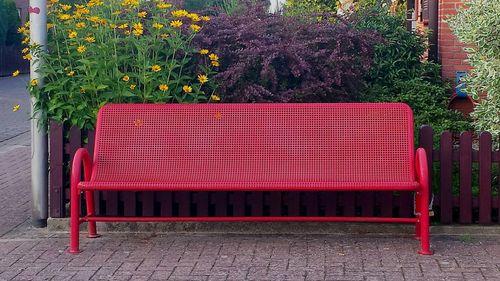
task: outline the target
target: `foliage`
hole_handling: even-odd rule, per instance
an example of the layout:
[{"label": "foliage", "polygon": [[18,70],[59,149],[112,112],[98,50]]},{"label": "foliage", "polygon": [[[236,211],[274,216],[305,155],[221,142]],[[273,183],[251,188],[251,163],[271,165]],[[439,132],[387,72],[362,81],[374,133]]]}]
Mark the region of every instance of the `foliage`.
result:
[{"label": "foliage", "polygon": [[17,27],[20,25],[20,21],[16,6],[14,0],[0,0],[0,46],[8,46],[15,45],[19,44],[20,38],[21,38],[16,31]]},{"label": "foliage", "polygon": [[220,85],[219,90],[226,102],[327,102],[355,100],[364,85],[360,82],[370,67],[375,43],[379,42],[379,38],[372,32],[359,31],[340,23],[336,24],[326,22],[305,22],[295,18],[269,14],[259,9],[254,9],[243,15],[230,16],[220,15],[207,24],[196,41],[200,47],[207,48],[220,54],[222,58],[220,71],[216,78]]},{"label": "foliage", "polygon": [[190,44],[206,21],[210,19],[182,10],[173,11],[173,6],[162,1],[114,0],[104,2],[100,0],[90,0],[84,5],[69,5],[51,2],[48,24],[49,33],[48,48],[46,52],[36,46],[32,46],[32,52],[39,55],[46,62],[40,70],[44,82],[43,86],[37,81],[30,81],[31,94],[39,101],[37,108],[45,108],[48,118],[83,128],[93,128],[98,108],[109,102],[120,103],[185,103],[209,101],[215,87],[212,77],[214,73],[214,54],[202,53]]},{"label": "foliage", "polygon": [[292,16],[296,16],[305,14],[326,13],[331,12],[336,13],[339,6],[340,2],[339,0],[287,0],[284,6],[284,10],[286,15]]},{"label": "foliage", "polygon": [[207,1],[199,0],[184,0],[184,8],[195,11],[199,11],[215,7],[219,8],[227,14],[229,15],[233,14],[240,9],[241,5],[240,0],[205,0]]},{"label": "foliage", "polygon": [[442,81],[440,74],[440,66],[431,62],[426,62],[422,60],[426,47],[424,35],[406,30],[403,14],[390,14],[385,8],[376,6],[368,9],[362,9],[350,19],[359,29],[377,31],[385,40],[376,47],[373,65],[365,79],[368,86],[362,97],[362,101],[381,102],[392,102],[396,101],[408,103],[413,108],[415,119],[415,125],[418,127],[424,124],[431,125],[435,131],[436,141],[441,132],[445,130],[456,132],[470,129],[469,121],[460,114],[450,110],[447,107],[450,88],[448,83]]},{"label": "foliage", "polygon": [[490,131],[494,136],[495,141],[500,135],[500,35],[498,27],[500,24],[500,0],[471,0],[466,3],[466,7],[459,10],[456,16],[448,20],[448,22],[454,33],[460,41],[469,45],[469,47],[465,49],[468,54],[469,62],[473,68],[471,71],[466,84],[466,91],[472,93],[475,99],[479,99],[481,95],[486,94],[488,95],[480,99],[472,115],[474,119],[474,124],[479,131]]}]

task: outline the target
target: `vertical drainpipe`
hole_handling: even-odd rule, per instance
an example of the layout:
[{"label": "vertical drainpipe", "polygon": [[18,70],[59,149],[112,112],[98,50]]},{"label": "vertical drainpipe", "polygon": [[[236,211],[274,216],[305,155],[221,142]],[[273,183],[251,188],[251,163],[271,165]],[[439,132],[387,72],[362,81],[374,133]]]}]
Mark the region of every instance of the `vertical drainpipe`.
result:
[{"label": "vertical drainpipe", "polygon": [[[38,125],[43,115],[40,111],[34,112],[34,106],[36,99],[31,97],[31,111],[32,115],[31,124],[31,177],[32,199],[32,225],[35,227],[45,227],[47,223],[48,211],[48,154],[47,127]],[[40,45],[44,49],[46,48],[47,38],[47,0],[30,0],[29,14],[30,22],[30,36],[32,45]],[[40,78],[40,74],[36,71],[43,62],[37,59],[34,53],[32,58],[30,68],[30,78],[38,81],[41,86],[43,82]]]},{"label": "vertical drainpipe", "polygon": [[429,41],[429,59],[434,62],[438,62],[438,31],[439,33],[438,27],[439,5],[439,0],[429,0],[429,28],[430,32]]}]

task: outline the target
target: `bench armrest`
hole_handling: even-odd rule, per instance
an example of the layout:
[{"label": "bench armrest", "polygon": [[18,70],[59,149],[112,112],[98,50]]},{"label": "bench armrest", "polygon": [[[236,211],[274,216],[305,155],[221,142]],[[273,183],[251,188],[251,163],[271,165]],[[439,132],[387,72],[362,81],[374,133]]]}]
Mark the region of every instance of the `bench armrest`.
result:
[{"label": "bench armrest", "polygon": [[415,164],[416,174],[418,182],[422,185],[428,185],[429,178],[429,174],[427,156],[425,151],[424,148],[418,148],[416,152],[416,160]]},{"label": "bench armrest", "polygon": [[91,177],[92,169],[92,162],[89,154],[87,149],[83,148],[79,148],[76,152],[73,159],[71,171],[71,186],[76,185],[81,181],[81,168],[83,162],[84,178],[85,181],[89,181]]}]

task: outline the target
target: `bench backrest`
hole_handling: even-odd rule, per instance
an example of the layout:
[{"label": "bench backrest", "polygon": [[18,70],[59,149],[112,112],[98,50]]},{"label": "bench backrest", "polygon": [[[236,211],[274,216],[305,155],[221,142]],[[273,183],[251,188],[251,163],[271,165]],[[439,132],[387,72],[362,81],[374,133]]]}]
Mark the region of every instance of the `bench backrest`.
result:
[{"label": "bench backrest", "polygon": [[114,104],[105,106],[99,111],[96,133],[93,179],[97,181],[160,182],[362,182],[411,182],[415,180],[414,169],[413,120],[411,108],[404,104],[191,104],[187,105],[173,104],[156,105],[146,104]]}]

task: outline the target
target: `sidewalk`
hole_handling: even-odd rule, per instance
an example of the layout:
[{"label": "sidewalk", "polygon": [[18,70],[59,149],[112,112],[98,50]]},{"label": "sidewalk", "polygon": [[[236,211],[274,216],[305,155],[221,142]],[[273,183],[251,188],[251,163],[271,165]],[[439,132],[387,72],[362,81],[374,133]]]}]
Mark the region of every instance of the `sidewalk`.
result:
[{"label": "sidewalk", "polygon": [[[68,232],[50,232],[45,229],[35,229],[30,226],[31,197],[30,190],[30,162],[29,133],[22,133],[29,125],[20,112],[12,113],[9,106],[4,106],[7,93],[11,97],[13,92],[5,91],[6,83],[18,89],[17,83],[0,81],[0,99],[1,103],[0,122],[0,208],[0,280],[255,280],[460,280],[500,280],[500,236],[431,236],[435,256],[421,256],[417,254],[418,242],[408,236],[330,235],[273,235],[185,233],[156,234],[104,233],[102,238],[88,239],[81,235],[81,247],[83,252],[77,255],[71,255],[66,252],[69,239]],[[28,98],[21,93],[17,96],[19,103],[26,102]],[[12,133],[9,128],[16,128],[16,133]]]}]

